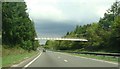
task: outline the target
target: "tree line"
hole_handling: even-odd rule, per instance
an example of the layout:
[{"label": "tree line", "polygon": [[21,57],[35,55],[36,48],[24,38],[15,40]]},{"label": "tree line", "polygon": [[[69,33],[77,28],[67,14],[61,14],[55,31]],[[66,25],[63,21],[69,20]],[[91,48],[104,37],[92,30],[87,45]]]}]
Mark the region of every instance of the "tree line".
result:
[{"label": "tree line", "polygon": [[99,51],[114,52],[120,52],[120,1],[115,1],[117,2],[114,2],[110,9],[108,9],[104,15],[104,17],[102,18],[97,22],[81,26],[82,25],[77,25],[74,31],[68,32],[67,33],[64,37],[67,38],[83,38],[88,39],[88,42],[84,42],[70,41],[48,41],[47,40],[46,45],[45,47],[49,49],[58,50],[75,50],[79,49],[81,51]]},{"label": "tree line", "polygon": [[36,36],[36,32],[34,26],[34,22],[31,20],[30,19],[28,13],[26,12],[27,8],[26,3],[24,2],[3,2],[2,5],[2,42],[3,46],[6,46],[10,48],[13,47],[18,46],[26,50],[36,50],[36,49],[39,45],[38,41],[35,41],[34,39]]}]

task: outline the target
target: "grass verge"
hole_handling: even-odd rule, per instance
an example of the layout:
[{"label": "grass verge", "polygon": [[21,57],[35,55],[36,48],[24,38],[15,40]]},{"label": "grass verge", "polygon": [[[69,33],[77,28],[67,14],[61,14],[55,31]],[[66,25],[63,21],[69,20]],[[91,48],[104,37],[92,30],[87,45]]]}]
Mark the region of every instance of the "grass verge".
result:
[{"label": "grass verge", "polygon": [[2,53],[3,51],[2,56],[3,54],[2,59],[2,67],[9,67],[13,65],[21,62],[22,61],[35,55],[37,55],[38,52],[37,51],[33,51],[29,52],[25,50],[21,49],[23,48],[19,48],[5,49],[3,47]]}]

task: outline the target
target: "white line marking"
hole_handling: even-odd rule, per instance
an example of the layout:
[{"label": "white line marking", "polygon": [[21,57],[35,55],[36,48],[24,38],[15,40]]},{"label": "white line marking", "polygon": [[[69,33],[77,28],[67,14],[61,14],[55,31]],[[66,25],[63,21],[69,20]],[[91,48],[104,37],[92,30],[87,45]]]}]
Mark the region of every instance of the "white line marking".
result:
[{"label": "white line marking", "polygon": [[[90,58],[78,56],[74,56],[74,57],[85,58],[83,59],[88,59],[96,61],[104,62],[112,64],[118,65],[118,63],[108,61],[97,59]],[[74,55],[72,55],[67,53],[55,52],[58,53],[65,55],[72,56]]]},{"label": "white line marking", "polygon": [[[116,63],[108,61],[96,59],[91,58],[83,57],[80,56],[80,57],[81,58],[88,59],[96,61],[104,62],[112,64],[118,65],[118,63]],[[79,57],[79,56],[77,56],[75,57]]]},{"label": "white line marking", "polygon": [[23,67],[27,67],[31,64],[41,56],[42,52],[39,54],[39,55],[26,65]]},{"label": "white line marking", "polygon": [[69,61],[65,60],[63,61],[67,62]]}]

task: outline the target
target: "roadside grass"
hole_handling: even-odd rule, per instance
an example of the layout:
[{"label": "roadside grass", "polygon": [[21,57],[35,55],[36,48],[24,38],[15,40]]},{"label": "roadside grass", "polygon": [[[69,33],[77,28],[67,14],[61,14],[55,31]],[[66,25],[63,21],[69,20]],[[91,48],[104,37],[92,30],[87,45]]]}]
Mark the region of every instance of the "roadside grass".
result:
[{"label": "roadside grass", "polygon": [[79,56],[83,57],[96,59],[108,61],[118,63],[118,57],[105,56],[95,55],[91,55],[81,54],[77,54],[69,53],[69,54],[77,56]]},{"label": "roadside grass", "polygon": [[13,65],[21,62],[22,61],[35,55],[37,55],[38,52],[37,51],[33,51],[29,52],[25,50],[24,50],[21,48],[6,48],[8,49],[2,48],[2,67],[9,67]]}]

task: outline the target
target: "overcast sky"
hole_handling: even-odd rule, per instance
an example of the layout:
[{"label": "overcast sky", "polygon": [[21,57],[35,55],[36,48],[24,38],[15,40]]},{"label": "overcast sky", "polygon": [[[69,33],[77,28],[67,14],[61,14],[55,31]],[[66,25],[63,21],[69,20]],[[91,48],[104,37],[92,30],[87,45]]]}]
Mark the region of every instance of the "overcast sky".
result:
[{"label": "overcast sky", "polygon": [[67,21],[71,20],[74,21],[81,22],[87,19],[89,19],[91,21],[96,21],[99,19],[97,18],[103,17],[104,14],[107,9],[111,7],[110,6],[114,3],[112,2],[115,2],[115,0],[25,0],[27,4],[28,7],[28,11],[30,16],[34,21],[39,20],[44,20],[42,19],[47,20],[62,21],[66,21],[67,19]]},{"label": "overcast sky", "polygon": [[[115,0],[25,0],[26,3],[28,8],[27,12],[29,13],[31,19],[35,22],[35,26],[38,33],[39,34],[44,35],[46,37],[52,35],[59,34],[59,35],[57,36],[61,36],[67,32],[68,31],[70,31],[74,29],[75,27],[75,25],[82,25],[94,22],[97,22],[101,16],[102,17],[103,17],[105,12],[106,12],[107,9],[109,9]],[[59,31],[59,33],[57,32],[55,31]],[[62,34],[60,35],[60,32]]]}]

